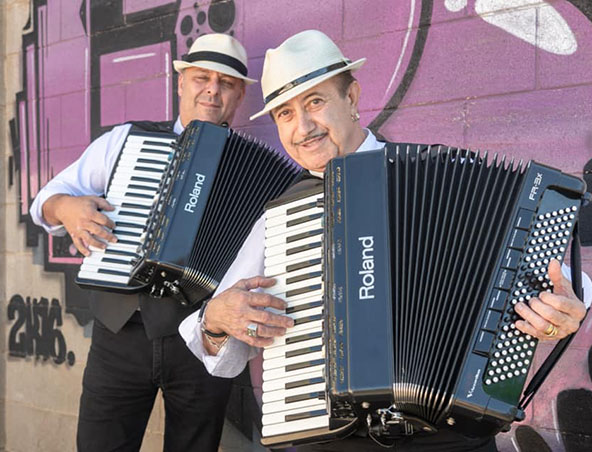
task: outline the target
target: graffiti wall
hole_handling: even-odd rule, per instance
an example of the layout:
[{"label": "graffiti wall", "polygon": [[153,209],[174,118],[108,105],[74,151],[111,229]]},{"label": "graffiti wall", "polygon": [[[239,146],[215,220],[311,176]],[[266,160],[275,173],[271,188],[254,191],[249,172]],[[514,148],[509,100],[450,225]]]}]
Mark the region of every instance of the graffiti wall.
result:
[{"label": "graffiti wall", "polygon": [[[33,225],[27,212],[39,188],[79,156],[92,140],[117,123],[129,120],[170,120],[177,115],[176,79],[171,62],[186,53],[196,37],[209,32],[229,33],[243,42],[249,53],[249,75],[259,78],[265,51],[302,29],[317,28],[331,36],[351,59],[367,57],[367,64],[355,74],[362,87],[361,113],[364,124],[391,141],[438,143],[504,152],[520,159],[534,159],[579,175],[592,154],[592,7],[589,0],[298,0],[13,0],[27,10],[27,20],[14,32],[18,43],[18,66],[9,69],[19,73],[19,91],[6,94],[12,113],[7,125],[11,142],[5,174],[9,195],[18,200],[11,217],[22,232],[21,248],[31,253],[30,265],[43,269],[41,280],[7,294],[5,316],[9,365],[19,360],[57,367],[66,373],[78,365],[79,355],[69,347],[70,339],[61,329],[65,318],[73,319],[81,330],[91,319],[85,299],[73,281],[81,258],[67,238],[50,238]],[[526,420],[498,438],[499,450],[544,451],[575,451],[592,449],[592,320],[586,320],[572,346],[529,408]],[[258,84],[250,88],[233,126],[280,147],[274,126],[266,116],[250,123],[248,116],[263,107]],[[54,278],[60,274],[63,300],[43,292],[43,278]],[[251,367],[251,377],[257,388],[260,378],[256,361]],[[592,274],[592,253],[584,252],[585,269]],[[550,348],[540,346],[534,362],[540,363]],[[6,5],[5,16],[10,20],[11,9]],[[6,279],[13,270],[5,268]]]}]

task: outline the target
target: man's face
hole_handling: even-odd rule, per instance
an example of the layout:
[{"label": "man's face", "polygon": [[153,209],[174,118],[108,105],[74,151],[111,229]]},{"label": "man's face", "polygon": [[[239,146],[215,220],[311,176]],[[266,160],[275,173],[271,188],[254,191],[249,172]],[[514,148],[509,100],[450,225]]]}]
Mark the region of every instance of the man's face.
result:
[{"label": "man's face", "polygon": [[352,115],[356,112],[360,90],[357,80],[351,83],[345,96],[340,93],[338,84],[334,76],[272,110],[272,116],[277,126],[280,139],[285,149],[292,158],[305,169],[322,172],[330,159],[352,152],[362,143],[359,139],[361,131],[359,123],[352,121]]},{"label": "man's face", "polygon": [[180,97],[180,116],[183,126],[187,126],[189,122],[195,119],[220,124],[226,122],[230,124],[238,107],[244,96],[245,88],[243,80],[213,71],[195,67],[185,68],[179,76],[178,87],[178,93]]}]

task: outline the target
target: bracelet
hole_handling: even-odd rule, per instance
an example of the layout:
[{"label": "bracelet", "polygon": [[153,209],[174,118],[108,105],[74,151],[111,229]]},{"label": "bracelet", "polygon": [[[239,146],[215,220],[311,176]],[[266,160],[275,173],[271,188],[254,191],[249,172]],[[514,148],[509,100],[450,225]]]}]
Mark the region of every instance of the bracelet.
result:
[{"label": "bracelet", "polygon": [[[207,299],[204,303],[201,309],[198,319],[201,323],[201,331],[205,334],[207,338],[217,338],[228,337],[227,333],[223,332],[219,333],[215,333],[207,329],[205,325],[205,312],[207,308],[208,304],[211,299]],[[211,341],[212,345],[214,345]]]},{"label": "bracelet", "polygon": [[219,344],[214,341],[210,336],[206,334],[205,338],[211,346],[213,346],[218,352],[227,343],[230,337],[231,336],[226,335],[226,336]]}]

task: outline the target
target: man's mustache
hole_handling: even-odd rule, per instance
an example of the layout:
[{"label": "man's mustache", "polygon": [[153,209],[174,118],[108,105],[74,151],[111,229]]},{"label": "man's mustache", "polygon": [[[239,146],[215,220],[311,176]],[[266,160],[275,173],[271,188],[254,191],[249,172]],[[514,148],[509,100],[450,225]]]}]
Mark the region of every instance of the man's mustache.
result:
[{"label": "man's mustache", "polygon": [[325,133],[315,133],[317,134],[313,134],[309,135],[302,140],[294,143],[295,146],[299,146],[305,144],[306,144],[311,141],[318,138],[323,137],[327,134]]}]

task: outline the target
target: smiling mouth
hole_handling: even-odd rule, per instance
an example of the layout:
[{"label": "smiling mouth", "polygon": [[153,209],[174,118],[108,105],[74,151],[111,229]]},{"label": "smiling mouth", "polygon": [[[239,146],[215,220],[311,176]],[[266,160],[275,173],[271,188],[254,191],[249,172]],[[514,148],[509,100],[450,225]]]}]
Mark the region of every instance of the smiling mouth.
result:
[{"label": "smiling mouth", "polygon": [[308,139],[304,140],[295,144],[298,146],[307,147],[313,146],[319,142],[327,136],[326,132],[325,134],[320,134]]}]

